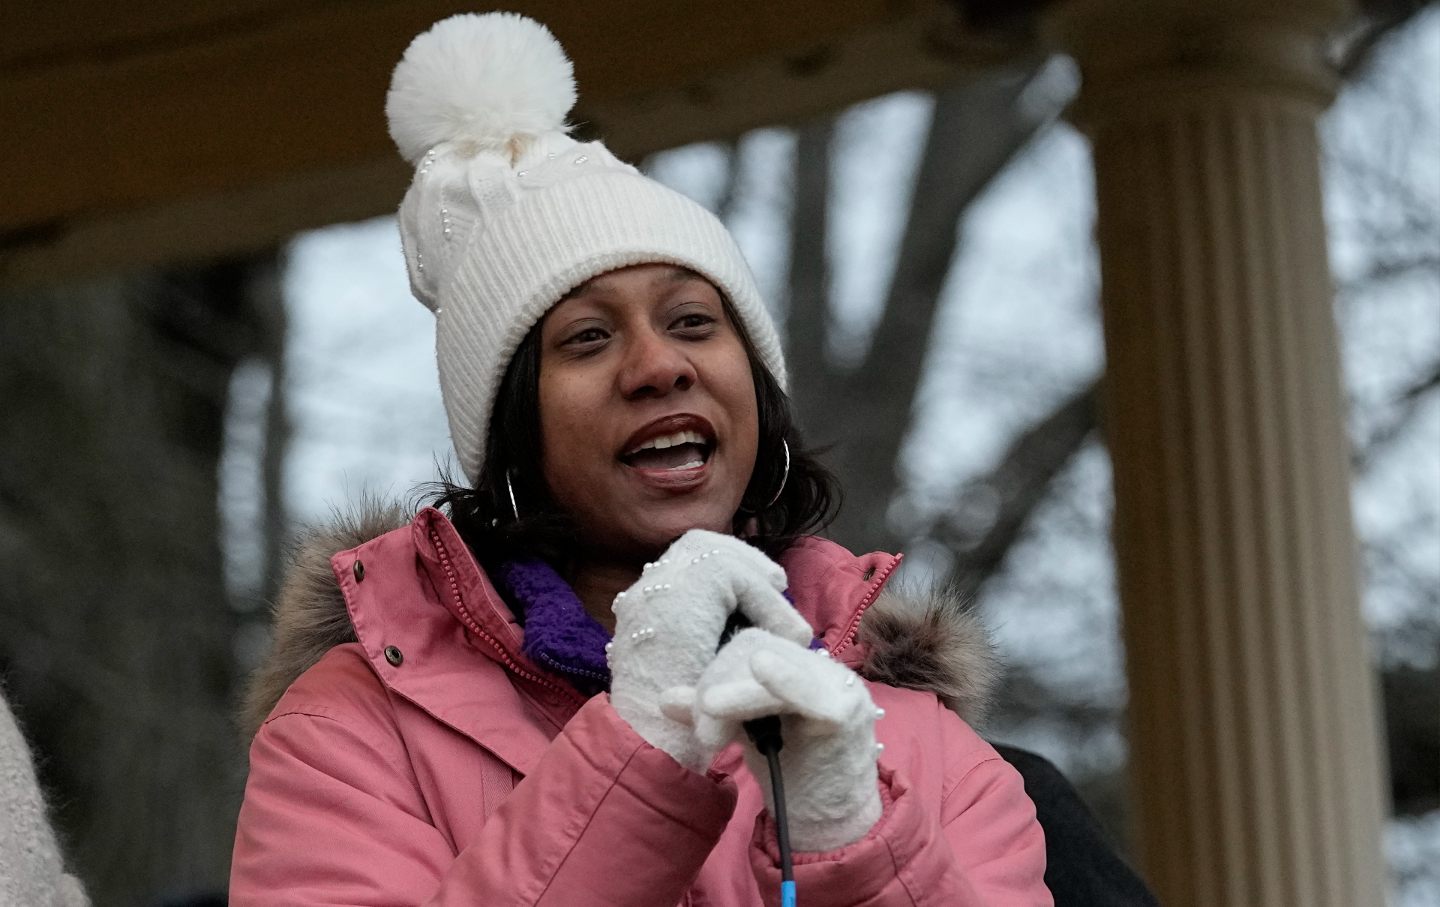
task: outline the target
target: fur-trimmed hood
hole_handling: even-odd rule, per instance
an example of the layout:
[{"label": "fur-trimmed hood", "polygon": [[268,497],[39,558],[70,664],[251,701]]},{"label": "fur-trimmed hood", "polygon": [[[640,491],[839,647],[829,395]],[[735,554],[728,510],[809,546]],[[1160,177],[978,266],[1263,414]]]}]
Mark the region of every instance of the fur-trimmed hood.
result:
[{"label": "fur-trimmed hood", "polygon": [[[1000,673],[988,636],[970,604],[944,589],[926,593],[885,587],[862,617],[856,643],[864,658],[858,669],[865,678],[898,687],[931,691],[969,724],[976,727],[983,719]],[[239,721],[248,740],[267,716],[290,684],[334,646],[357,641],[345,600],[331,567],[331,555],[360,545],[410,522],[402,508],[371,503],[303,534],[294,549],[291,563],[274,608],[272,649],[248,680]]]}]

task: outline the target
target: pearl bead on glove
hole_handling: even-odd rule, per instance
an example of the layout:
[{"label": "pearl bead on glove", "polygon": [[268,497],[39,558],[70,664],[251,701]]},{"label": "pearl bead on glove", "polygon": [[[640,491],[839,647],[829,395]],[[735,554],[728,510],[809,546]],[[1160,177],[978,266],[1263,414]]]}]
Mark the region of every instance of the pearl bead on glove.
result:
[{"label": "pearl bead on glove", "polygon": [[700,742],[688,722],[674,720],[660,711],[661,693],[674,687],[695,688],[706,665],[714,659],[727,620],[737,609],[755,625],[784,638],[808,643],[813,630],[782,595],[787,583],[783,569],[759,550],[734,537],[704,530],[690,530],[673,543],[657,562],[647,565],[639,580],[615,599],[616,633],[608,649],[612,677],[610,698],[615,711],[644,739],[692,770],[703,772],[723,743]]},{"label": "pearl bead on glove", "polygon": [[743,735],[742,722],[767,715],[781,715],[783,742],[780,757],[785,786],[791,839],[798,851],[829,851],[861,839],[879,819],[883,809],[877,782],[875,721],[882,715],[854,671],[793,641],[759,629],[746,629],[737,634],[705,669],[695,690],[673,689],[664,694],[664,712],[679,721],[693,720],[695,736],[701,743],[718,748],[733,740],[745,740],[744,759],[764,792],[767,806],[774,813],[766,760]]}]

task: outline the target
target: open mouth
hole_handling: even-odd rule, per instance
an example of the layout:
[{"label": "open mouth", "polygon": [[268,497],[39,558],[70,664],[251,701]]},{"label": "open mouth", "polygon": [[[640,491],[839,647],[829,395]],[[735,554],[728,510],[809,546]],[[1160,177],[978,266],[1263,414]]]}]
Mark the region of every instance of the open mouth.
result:
[{"label": "open mouth", "polygon": [[620,455],[621,461],[634,468],[645,470],[680,470],[697,468],[707,463],[714,449],[714,441],[697,431],[687,429],[646,439]]}]

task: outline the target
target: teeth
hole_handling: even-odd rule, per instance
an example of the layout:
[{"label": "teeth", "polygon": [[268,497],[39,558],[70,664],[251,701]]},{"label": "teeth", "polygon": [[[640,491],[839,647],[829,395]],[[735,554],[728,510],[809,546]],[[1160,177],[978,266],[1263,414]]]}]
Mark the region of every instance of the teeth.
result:
[{"label": "teeth", "polygon": [[704,437],[695,431],[686,430],[672,434],[660,436],[643,442],[638,446],[627,452],[627,456],[642,450],[653,449],[663,449],[687,443],[702,445],[706,443]]}]

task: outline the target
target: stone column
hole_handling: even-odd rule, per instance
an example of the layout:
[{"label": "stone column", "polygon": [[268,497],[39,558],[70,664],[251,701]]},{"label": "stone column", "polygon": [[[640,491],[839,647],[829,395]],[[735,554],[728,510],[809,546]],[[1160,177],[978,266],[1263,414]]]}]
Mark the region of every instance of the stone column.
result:
[{"label": "stone column", "polygon": [[1166,906],[1352,907],[1383,904],[1381,761],[1374,687],[1359,610],[1347,445],[1322,211],[1316,123],[1334,88],[1322,58],[1323,35],[1345,19],[1343,0],[1078,0],[1060,5],[1049,24],[1080,64],[1084,84],[1075,117],[1094,142],[1108,374],[1104,410],[1115,473],[1115,534],[1130,688],[1132,767],[1142,868]]}]

